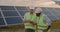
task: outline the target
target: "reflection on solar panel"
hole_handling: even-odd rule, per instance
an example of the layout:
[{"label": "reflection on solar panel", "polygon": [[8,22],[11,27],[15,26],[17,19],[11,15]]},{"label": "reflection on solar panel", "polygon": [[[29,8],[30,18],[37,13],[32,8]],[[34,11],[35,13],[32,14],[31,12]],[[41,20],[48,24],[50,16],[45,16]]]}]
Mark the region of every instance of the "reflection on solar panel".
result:
[{"label": "reflection on solar panel", "polygon": [[[24,14],[27,12],[29,12],[29,8],[28,7],[24,7],[14,6],[0,6],[1,10],[0,8],[0,25],[10,25],[17,24],[21,24],[24,17]],[[47,15],[51,20],[60,20],[60,8],[50,8],[44,7],[46,8],[42,7],[41,7],[43,11],[43,13]]]}]

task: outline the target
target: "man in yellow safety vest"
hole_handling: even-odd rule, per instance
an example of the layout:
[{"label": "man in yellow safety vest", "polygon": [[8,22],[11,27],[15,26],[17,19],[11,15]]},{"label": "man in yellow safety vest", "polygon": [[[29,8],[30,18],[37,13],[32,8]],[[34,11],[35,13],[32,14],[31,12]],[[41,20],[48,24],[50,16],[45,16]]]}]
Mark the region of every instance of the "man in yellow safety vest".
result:
[{"label": "man in yellow safety vest", "polygon": [[[30,12],[27,12],[24,16],[24,20],[36,21],[33,19],[35,18],[35,14],[34,11],[35,7],[33,6],[28,7],[30,8]],[[24,23],[25,28],[25,32],[35,32],[35,31],[34,28],[35,30],[34,26],[29,23]],[[36,23],[35,22],[35,24],[36,24]]]},{"label": "man in yellow safety vest", "polygon": [[[46,31],[47,32],[48,29],[51,27],[51,20],[47,17],[48,16],[42,13],[42,9],[41,8],[37,8],[35,12],[36,13],[35,21],[36,21],[38,27],[37,27],[37,32],[43,32],[44,31],[44,32]],[[48,23],[46,24],[46,23]],[[45,30],[45,31],[44,30]]]}]

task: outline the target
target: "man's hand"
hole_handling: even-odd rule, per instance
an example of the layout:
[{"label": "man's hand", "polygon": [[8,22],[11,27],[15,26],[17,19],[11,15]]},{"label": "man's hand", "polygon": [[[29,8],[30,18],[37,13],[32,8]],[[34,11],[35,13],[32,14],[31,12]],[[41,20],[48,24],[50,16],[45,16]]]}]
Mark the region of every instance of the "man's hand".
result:
[{"label": "man's hand", "polygon": [[35,28],[35,32],[37,32],[37,23],[34,22],[30,20],[24,20],[23,23],[28,23],[32,24]]},{"label": "man's hand", "polygon": [[30,23],[30,20],[23,20],[23,23]]},{"label": "man's hand", "polygon": [[49,27],[42,32],[47,32],[50,28],[52,26],[47,26]]},{"label": "man's hand", "polygon": [[32,21],[33,22],[29,22],[33,25],[37,25],[37,23],[36,23]]},{"label": "man's hand", "polygon": [[37,27],[37,23],[34,22],[30,20],[24,20],[23,23],[29,23],[33,25],[34,27],[36,25]]},{"label": "man's hand", "polygon": [[33,25],[37,25],[38,24],[30,20],[23,20],[23,23],[29,23]]}]

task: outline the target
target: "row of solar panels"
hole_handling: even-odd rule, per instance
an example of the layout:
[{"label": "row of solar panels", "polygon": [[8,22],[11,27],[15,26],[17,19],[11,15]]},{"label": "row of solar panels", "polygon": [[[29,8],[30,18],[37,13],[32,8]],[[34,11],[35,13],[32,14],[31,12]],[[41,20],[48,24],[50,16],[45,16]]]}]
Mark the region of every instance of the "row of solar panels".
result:
[{"label": "row of solar panels", "polygon": [[[29,12],[29,8],[28,7],[24,7],[14,6],[0,6],[0,26],[4,26],[5,25],[6,26],[7,25],[20,24],[22,23],[23,17],[26,12]],[[53,8],[41,7],[43,11],[43,13],[47,15],[51,20],[60,20],[60,15],[59,11],[60,13],[60,8]]]},{"label": "row of solar panels", "polygon": [[29,8],[28,10],[28,7],[20,7],[8,6],[0,6],[0,26],[12,25],[21,24],[23,19],[24,14],[27,12],[28,12]]},{"label": "row of solar panels", "polygon": [[52,20],[60,20],[60,8],[42,8],[44,14],[45,14]]}]

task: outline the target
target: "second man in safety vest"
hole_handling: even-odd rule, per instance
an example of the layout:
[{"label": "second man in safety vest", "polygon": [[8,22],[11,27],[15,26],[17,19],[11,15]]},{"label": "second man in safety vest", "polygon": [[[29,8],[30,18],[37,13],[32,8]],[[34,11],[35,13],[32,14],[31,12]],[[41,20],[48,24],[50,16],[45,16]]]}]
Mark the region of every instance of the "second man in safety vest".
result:
[{"label": "second man in safety vest", "polygon": [[43,12],[42,14],[42,9],[41,8],[37,8],[35,12],[36,14],[35,20],[37,24],[38,28],[37,26],[37,32],[44,32],[42,31],[46,32],[43,30],[47,30],[45,31],[47,32],[47,31],[50,27],[51,25],[51,21],[47,16],[47,14],[46,16]]}]

